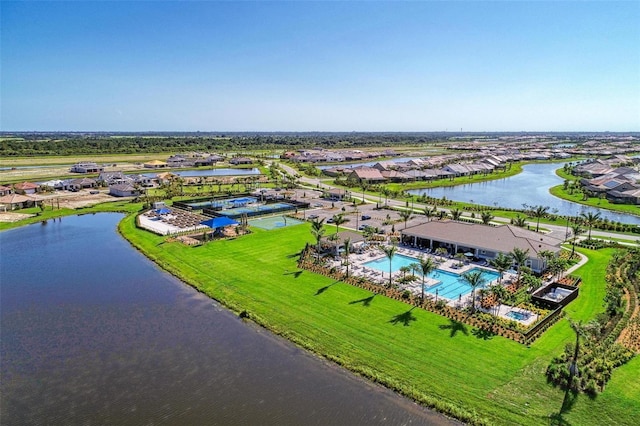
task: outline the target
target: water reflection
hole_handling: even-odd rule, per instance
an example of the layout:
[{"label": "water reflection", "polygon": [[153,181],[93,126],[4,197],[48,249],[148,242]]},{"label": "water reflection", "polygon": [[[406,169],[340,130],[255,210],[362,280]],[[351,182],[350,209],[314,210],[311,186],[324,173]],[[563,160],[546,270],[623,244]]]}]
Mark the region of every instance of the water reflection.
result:
[{"label": "water reflection", "polygon": [[0,403],[3,424],[262,424],[453,424],[449,420],[328,364],[259,328],[248,325],[209,299],[160,270],[118,236],[114,229],[122,216],[115,214],[98,214],[65,218],[0,233],[0,319],[2,325]]},{"label": "water reflection", "polygon": [[549,206],[552,213],[568,216],[577,216],[584,212],[599,212],[603,218],[607,218],[612,221],[630,224],[640,224],[640,217],[628,214],[612,212],[608,210],[590,207],[560,199],[549,193],[549,188],[563,183],[563,179],[554,174],[556,169],[562,168],[563,164],[553,163],[545,164],[529,164],[524,166],[522,173],[508,178],[491,181],[458,186],[416,190],[407,191],[413,194],[420,194],[424,193],[432,197],[440,198],[445,197],[452,200],[475,203],[483,205],[522,209],[524,205],[534,206],[538,205]]}]

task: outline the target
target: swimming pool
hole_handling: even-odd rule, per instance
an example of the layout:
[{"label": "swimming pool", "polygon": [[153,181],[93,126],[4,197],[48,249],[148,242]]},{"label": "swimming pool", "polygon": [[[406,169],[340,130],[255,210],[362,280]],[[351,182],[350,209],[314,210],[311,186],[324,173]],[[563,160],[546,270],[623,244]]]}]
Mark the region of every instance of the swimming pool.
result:
[{"label": "swimming pool", "polygon": [[[462,275],[440,269],[436,269],[430,273],[427,277],[434,279],[438,282],[425,288],[425,291],[435,295],[437,291],[438,296],[450,299],[458,298],[470,293],[473,289],[460,277]],[[391,266],[392,272],[398,272],[402,266],[408,266],[414,263],[419,263],[418,259],[400,254],[395,254],[392,259]],[[389,259],[386,257],[365,263],[364,262],[363,266],[381,271],[388,274],[389,270]],[[499,278],[499,273],[481,268],[473,268],[468,272],[478,271],[482,271],[485,284],[482,288]]]},{"label": "swimming pool", "polygon": [[524,321],[528,319],[529,319],[530,314],[528,313],[516,311],[512,311],[507,312],[506,316],[513,319],[520,321]]}]

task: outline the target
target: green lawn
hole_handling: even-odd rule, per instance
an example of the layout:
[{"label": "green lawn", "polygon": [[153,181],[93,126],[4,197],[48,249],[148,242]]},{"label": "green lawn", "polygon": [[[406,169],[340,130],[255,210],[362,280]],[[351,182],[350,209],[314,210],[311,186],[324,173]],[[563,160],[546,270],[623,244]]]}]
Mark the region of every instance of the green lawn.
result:
[{"label": "green lawn", "polygon": [[[307,348],[352,370],[431,405],[469,420],[500,424],[546,424],[549,415],[558,412],[564,393],[546,384],[544,371],[550,359],[561,352],[565,344],[574,338],[567,321],[560,321],[529,348],[500,337],[483,338],[470,327],[454,323],[445,318],[378,295],[296,268],[296,255],[306,242],[313,241],[307,224],[270,231],[255,230],[253,234],[233,240],[214,242],[194,249],[177,243],[165,243],[163,238],[135,229],[133,218],[128,216],[121,224],[120,230],[136,246],[169,271],[238,312],[246,311],[251,319]],[[640,388],[629,383],[637,375],[640,364],[636,360],[614,372],[614,379],[608,389],[594,400],[580,398],[565,418],[570,424],[601,425],[604,418],[615,424],[634,424],[639,415]],[[580,296],[570,307],[570,316],[581,319],[591,318],[600,310],[604,284],[601,278],[609,252],[589,253],[597,260],[580,271],[585,280]]]}]

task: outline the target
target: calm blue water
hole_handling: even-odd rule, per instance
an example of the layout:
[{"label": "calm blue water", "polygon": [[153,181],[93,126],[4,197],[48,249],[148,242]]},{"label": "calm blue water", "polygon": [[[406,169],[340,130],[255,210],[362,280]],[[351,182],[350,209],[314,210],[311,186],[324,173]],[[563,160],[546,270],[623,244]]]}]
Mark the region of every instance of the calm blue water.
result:
[{"label": "calm blue water", "polygon": [[[460,275],[447,271],[436,269],[427,276],[440,282],[427,288],[424,290],[435,295],[438,290],[438,295],[444,297],[451,299],[466,295],[471,292],[472,288],[462,280]],[[409,266],[415,263],[418,263],[418,259],[412,257],[399,254],[395,254],[391,261],[391,267],[392,273],[398,272],[402,266]],[[389,270],[389,260],[386,256],[382,258],[364,263],[363,266],[374,269],[388,274]],[[483,271],[483,277],[487,285],[498,278],[500,273],[478,268],[474,268],[469,271]]]},{"label": "calm blue water", "polygon": [[[607,218],[612,221],[630,224],[640,224],[640,217],[628,214],[618,213],[602,209],[584,206],[552,196],[549,192],[550,187],[562,184],[564,180],[555,174],[555,170],[563,167],[563,164],[555,163],[548,163],[544,164],[529,164],[524,166],[522,173],[508,178],[485,182],[449,187],[430,188],[407,191],[412,194],[424,194],[437,198],[445,197],[451,200],[474,203],[483,205],[522,209],[523,205],[534,206],[538,205],[549,206],[552,213],[568,216],[578,216],[584,212],[599,212],[603,218]],[[640,215],[640,206],[637,211]]]},{"label": "calm blue water", "polygon": [[[438,297],[444,297],[450,299],[454,299],[466,295],[472,291],[472,287],[462,280],[460,275],[451,272],[440,270],[436,270],[428,276],[441,282],[429,287],[426,291],[435,295],[437,291]],[[473,267],[469,272],[481,271],[483,272],[482,276],[486,283],[479,288],[484,288],[485,286],[499,278],[499,274],[495,272]]]},{"label": "calm blue water", "polygon": [[160,270],[119,236],[115,230],[121,214],[99,214],[72,217],[0,232],[0,318],[2,337],[0,341],[0,409],[2,425],[141,425],[145,424],[196,425],[214,424],[287,425],[456,424],[388,391],[362,380],[237,317],[207,297]]},{"label": "calm blue water", "polygon": [[[411,265],[419,262],[417,258],[411,257],[396,253],[392,258],[391,263],[391,267],[392,273],[398,272],[402,267]],[[382,257],[382,258],[370,261],[363,264],[363,266],[378,270],[384,272],[389,273],[389,259],[386,257]]]}]

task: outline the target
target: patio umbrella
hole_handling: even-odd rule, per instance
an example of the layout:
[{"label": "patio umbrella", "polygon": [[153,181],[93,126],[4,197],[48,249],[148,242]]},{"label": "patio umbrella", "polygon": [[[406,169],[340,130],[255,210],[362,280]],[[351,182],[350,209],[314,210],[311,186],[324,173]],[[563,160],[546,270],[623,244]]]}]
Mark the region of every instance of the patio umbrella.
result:
[{"label": "patio umbrella", "polygon": [[200,222],[200,224],[208,226],[214,229],[226,226],[239,224],[240,223],[232,219],[225,217],[217,217],[212,219],[211,219]]}]

